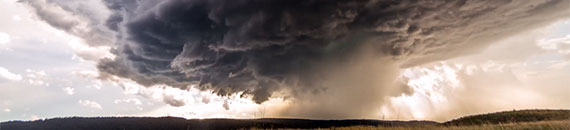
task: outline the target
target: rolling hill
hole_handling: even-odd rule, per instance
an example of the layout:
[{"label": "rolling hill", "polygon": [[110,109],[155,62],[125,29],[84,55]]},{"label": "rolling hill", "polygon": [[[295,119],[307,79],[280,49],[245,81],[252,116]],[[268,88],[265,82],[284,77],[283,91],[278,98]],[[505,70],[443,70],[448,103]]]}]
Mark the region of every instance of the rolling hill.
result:
[{"label": "rolling hill", "polygon": [[443,123],[443,124],[448,126],[450,125],[459,126],[470,125],[493,124],[501,124],[517,122],[533,122],[540,121],[563,120],[570,120],[570,110],[515,110],[511,111],[507,111],[485,114],[467,116],[456,119]]}]

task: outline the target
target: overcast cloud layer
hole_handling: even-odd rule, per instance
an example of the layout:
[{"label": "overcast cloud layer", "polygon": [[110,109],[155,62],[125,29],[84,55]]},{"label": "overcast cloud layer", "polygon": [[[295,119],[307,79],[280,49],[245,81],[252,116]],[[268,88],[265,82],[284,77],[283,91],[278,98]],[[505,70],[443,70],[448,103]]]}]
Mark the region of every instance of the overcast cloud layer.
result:
[{"label": "overcast cloud layer", "polygon": [[[204,90],[211,90],[218,95],[229,95],[241,92],[259,104],[273,97],[284,97],[297,103],[282,113],[287,116],[325,118],[339,118],[358,117],[375,113],[387,96],[409,93],[410,89],[396,80],[400,68],[418,65],[473,53],[502,38],[548,24],[568,15],[570,2],[566,0],[524,0],[510,1],[506,0],[474,1],[463,0],[455,1],[402,1],[362,0],[357,1],[303,0],[174,0],[152,1],[120,0],[69,2],[61,0],[23,0],[35,9],[38,16],[51,25],[83,38],[92,46],[112,46],[116,57],[101,59],[98,66],[103,75],[128,78],[146,86],[165,84],[185,90],[192,85]],[[107,12],[83,7],[87,5],[106,5],[99,8],[108,8]],[[180,106],[185,104],[164,100],[174,106]]]}]

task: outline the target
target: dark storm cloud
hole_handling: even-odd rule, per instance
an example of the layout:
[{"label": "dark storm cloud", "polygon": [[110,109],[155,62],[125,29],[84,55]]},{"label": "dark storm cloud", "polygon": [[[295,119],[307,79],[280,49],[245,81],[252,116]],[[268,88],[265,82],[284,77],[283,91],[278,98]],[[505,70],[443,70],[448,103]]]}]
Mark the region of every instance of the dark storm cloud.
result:
[{"label": "dark storm cloud", "polygon": [[[164,84],[184,89],[192,85],[222,95],[227,95],[242,92],[244,96],[250,96],[258,103],[264,102],[276,92],[281,91],[290,92],[285,97],[308,100],[299,102],[299,107],[291,109],[290,115],[306,113],[301,111],[312,111],[317,116],[328,115],[342,117],[350,113],[330,114],[353,105],[364,115],[377,108],[386,95],[397,95],[407,91],[406,86],[393,82],[398,73],[399,66],[412,66],[476,52],[495,40],[552,22],[559,18],[568,16],[569,0],[426,0],[422,1],[402,0],[160,0],[105,0],[105,4],[112,11],[105,25],[116,33],[116,59],[102,59],[98,66],[99,70],[105,74],[114,75],[131,79],[145,86]],[[320,93],[328,94],[323,97],[314,96]],[[329,107],[322,111],[316,111],[323,106]]]},{"label": "dark storm cloud", "polygon": [[[103,60],[98,67],[104,72],[129,78],[145,85],[164,84],[182,87],[192,84],[199,84],[202,89],[213,89],[217,94],[225,95],[242,91],[253,96],[254,101],[260,103],[268,99],[272,93],[286,86],[296,91],[318,91],[321,86],[321,71],[336,71],[319,69],[324,66],[333,66],[346,59],[350,59],[362,44],[370,44],[370,48],[383,57],[394,57],[394,61],[407,61],[419,56],[423,58],[419,62],[429,62],[429,56],[447,54],[433,51],[462,46],[477,48],[488,43],[470,43],[470,39],[476,39],[482,36],[507,34],[503,30],[518,30],[513,28],[501,28],[523,23],[527,26],[535,26],[534,22],[539,23],[551,20],[561,13],[535,18],[537,14],[543,13],[551,9],[557,10],[558,6],[567,4],[567,1],[556,0],[548,1],[455,1],[373,1],[288,0],[269,1],[243,0],[171,0],[150,2],[127,0],[123,1],[107,1],[109,7],[117,12],[109,20],[109,27],[116,30],[119,23],[124,25],[123,38],[118,44],[117,60]],[[434,56],[435,60],[441,56]],[[477,45],[464,45],[466,43]]]},{"label": "dark storm cloud", "polygon": [[[125,3],[111,3],[113,8],[127,9],[125,17],[116,19],[133,19],[124,23],[126,28],[125,40],[119,48],[119,56],[117,60],[101,62],[100,68],[105,72],[126,77],[131,76],[137,81],[147,85],[162,83],[169,84],[184,82],[201,84],[205,89],[212,89],[217,93],[223,95],[230,94],[241,91],[253,95],[253,99],[259,103],[264,101],[282,85],[294,85],[290,83],[308,84],[308,79],[316,79],[310,75],[300,75],[306,71],[310,71],[311,67],[317,67],[315,63],[321,62],[325,58],[336,53],[333,47],[326,49],[330,41],[339,39],[348,33],[349,23],[355,19],[356,8],[363,6],[368,2],[293,2],[233,1],[226,3],[222,1],[164,1],[154,10],[144,12],[116,6]],[[150,76],[167,78],[166,79],[146,84]],[[127,16],[131,12],[138,12],[136,16]],[[117,67],[128,71],[116,71]]]}]

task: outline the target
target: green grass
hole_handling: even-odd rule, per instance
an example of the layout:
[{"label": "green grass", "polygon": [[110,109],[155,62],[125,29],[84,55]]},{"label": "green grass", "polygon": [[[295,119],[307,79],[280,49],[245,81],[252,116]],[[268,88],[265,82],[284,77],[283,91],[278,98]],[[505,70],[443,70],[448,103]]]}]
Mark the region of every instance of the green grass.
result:
[{"label": "green grass", "polygon": [[[570,120],[559,120],[557,121],[549,121],[527,122],[518,123],[498,124],[482,124],[478,125],[458,126],[431,125],[421,126],[398,127],[364,126],[341,127],[335,128],[326,128],[312,129],[315,130],[570,130]],[[302,130],[300,129],[273,129],[276,130]],[[263,130],[261,129],[253,128],[249,130]]]}]

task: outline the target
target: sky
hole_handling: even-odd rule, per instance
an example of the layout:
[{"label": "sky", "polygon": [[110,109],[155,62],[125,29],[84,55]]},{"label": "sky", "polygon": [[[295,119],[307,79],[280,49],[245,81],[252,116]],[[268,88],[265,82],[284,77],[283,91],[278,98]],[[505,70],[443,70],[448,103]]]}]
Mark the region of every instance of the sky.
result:
[{"label": "sky", "polygon": [[234,3],[222,1],[180,0],[152,1],[118,0],[88,0],[71,2],[62,0],[0,0],[0,121],[19,120],[33,120],[60,117],[83,116],[89,117],[108,116],[171,116],[187,118],[274,118],[346,119],[355,118],[397,120],[427,120],[444,121],[467,115],[517,109],[570,109],[570,2],[566,0],[514,2],[439,2],[416,3],[403,1],[395,4],[382,1],[354,2],[279,2],[271,3],[240,1]]}]

